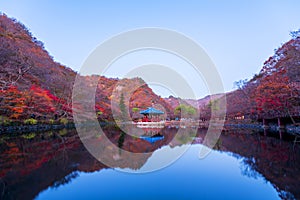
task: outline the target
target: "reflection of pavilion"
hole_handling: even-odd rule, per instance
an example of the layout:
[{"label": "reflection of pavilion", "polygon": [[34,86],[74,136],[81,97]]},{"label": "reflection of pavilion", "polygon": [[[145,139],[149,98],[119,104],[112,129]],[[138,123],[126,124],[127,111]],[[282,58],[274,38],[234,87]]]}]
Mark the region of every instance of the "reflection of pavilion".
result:
[{"label": "reflection of pavilion", "polygon": [[151,143],[155,143],[156,141],[164,139],[164,136],[159,133],[161,129],[162,128],[142,128],[144,132],[144,133],[140,138],[147,141]]},{"label": "reflection of pavilion", "polygon": [[159,134],[159,133],[161,129],[162,128],[155,128],[145,127],[140,128],[142,129],[144,133],[143,136],[153,136],[157,134]]},{"label": "reflection of pavilion", "polygon": [[140,138],[149,142],[152,144],[159,140],[165,139],[164,138],[164,136],[159,134],[157,135],[155,135],[151,137],[143,136],[140,137]]}]

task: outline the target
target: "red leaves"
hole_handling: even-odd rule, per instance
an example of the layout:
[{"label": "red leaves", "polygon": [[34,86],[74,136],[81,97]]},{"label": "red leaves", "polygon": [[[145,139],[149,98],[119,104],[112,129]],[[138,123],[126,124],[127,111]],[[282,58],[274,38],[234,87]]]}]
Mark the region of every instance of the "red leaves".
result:
[{"label": "red leaves", "polygon": [[33,85],[34,86],[31,86],[30,90],[25,92],[25,96],[27,97],[27,101],[26,102],[28,107],[27,110],[28,115],[29,113],[37,115],[48,115],[55,112],[56,108],[55,110],[54,101],[56,101],[58,99],[47,90],[41,88],[37,86]]},{"label": "red leaves", "polygon": [[287,84],[289,80],[287,76],[285,76],[286,70],[281,70],[277,71],[274,71],[269,75],[262,79],[259,86],[255,89],[253,97],[255,102],[257,106],[257,110],[261,113],[262,111],[265,113],[271,113],[269,112],[275,113],[284,112],[285,108],[286,110],[287,101],[290,95],[291,91],[290,87]]},{"label": "red leaves", "polygon": [[103,113],[105,110],[104,108],[97,104],[95,106],[96,111],[99,111]]},{"label": "red leaves", "polygon": [[58,101],[58,98],[55,96],[48,90],[43,89],[35,85],[32,85],[30,89],[30,91],[31,91],[36,95],[51,101]]},{"label": "red leaves", "polygon": [[0,104],[0,115],[8,116],[10,118],[14,119],[18,119],[22,114],[24,110],[25,106],[25,99],[23,96],[22,92],[20,92],[15,86],[11,86],[6,89],[8,90],[1,90],[0,93],[1,97]]},{"label": "red leaves", "polygon": [[1,99],[0,100],[0,114],[8,117],[12,119],[30,118],[33,113],[36,116],[47,116],[51,117],[56,110],[55,104],[58,100],[58,98],[52,94],[47,90],[41,88],[37,86],[33,85],[29,90],[21,91],[15,86],[11,86],[4,90],[0,90]]}]

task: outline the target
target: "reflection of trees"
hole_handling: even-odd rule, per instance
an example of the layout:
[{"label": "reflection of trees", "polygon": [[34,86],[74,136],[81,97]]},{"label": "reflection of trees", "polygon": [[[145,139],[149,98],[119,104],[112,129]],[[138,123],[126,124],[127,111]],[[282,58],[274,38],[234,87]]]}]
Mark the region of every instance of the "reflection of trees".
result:
[{"label": "reflection of trees", "polygon": [[245,176],[256,179],[261,176],[256,170],[257,170],[256,168],[257,166],[255,164],[255,159],[253,158],[244,158],[242,161],[241,166],[240,164],[242,174]]},{"label": "reflection of trees", "polygon": [[196,129],[192,129],[188,128],[190,129],[180,129],[178,133],[177,133],[175,137],[176,141],[180,142],[176,145],[188,144],[191,144],[195,137],[197,133],[197,130]]},{"label": "reflection of trees", "polygon": [[[6,139],[6,143],[0,145],[0,174],[1,182],[6,184],[0,184],[0,199],[32,199],[41,191],[46,189],[51,186],[56,187],[69,183],[75,178],[77,177],[79,171],[88,172],[102,170],[100,169],[107,167],[95,159],[86,151],[76,133],[74,130],[68,130],[68,134],[62,136],[63,140],[57,136],[58,133],[49,134],[49,133],[41,133],[33,139],[17,138],[10,138]],[[38,137],[42,134],[43,134],[43,137]]]},{"label": "reflection of trees", "polygon": [[203,145],[207,146],[211,148],[217,149],[221,149],[220,147],[221,143],[220,132],[219,128],[211,127],[212,128],[208,129],[207,134],[203,142]]},{"label": "reflection of trees", "polygon": [[287,200],[291,199],[295,199],[295,197],[292,193],[282,190],[279,189],[279,188],[275,188],[279,191],[279,197],[282,199],[289,199]]},{"label": "reflection of trees", "polygon": [[65,185],[69,183],[74,179],[78,177],[79,175],[78,171],[73,171],[75,172],[71,172],[70,174],[55,182],[54,183],[51,187],[52,188],[57,188],[63,185]]},{"label": "reflection of trees", "polygon": [[[81,171],[88,172],[98,171],[107,167],[92,156],[83,146],[75,131],[68,130],[68,133],[58,137],[59,133],[53,132],[53,134],[44,133],[41,137],[39,133],[35,138],[30,139],[22,138],[5,138],[0,146],[0,199],[32,199],[41,191],[46,189],[51,186],[54,187],[70,183]],[[256,178],[261,174],[265,179],[270,181],[279,192],[282,198],[291,195],[288,191],[294,194],[296,198],[300,197],[298,176],[300,178],[300,157],[299,153],[300,149],[299,144],[293,147],[292,143],[262,136],[258,134],[248,134],[241,131],[234,132],[226,132],[226,135],[221,136],[216,148],[222,151],[230,152],[230,154],[238,159],[244,158],[242,162],[241,170],[244,175],[251,177]],[[112,126],[104,128],[104,134],[100,134],[94,127],[84,127],[83,138],[95,147],[99,147],[99,144],[103,141],[103,137],[108,137],[110,142],[106,142],[97,152],[101,152],[105,161],[114,161],[112,167],[138,169],[142,167],[155,150],[165,145],[177,146],[190,141],[195,137],[194,130],[182,129],[179,133],[177,129],[167,128],[161,130],[161,134],[164,135],[164,139],[151,144],[138,138],[120,132],[118,128]],[[206,135],[206,130],[199,130],[197,134],[197,138],[202,138]],[[140,153],[138,156],[127,156],[125,151]],[[112,146],[118,147],[122,143],[121,155],[118,149],[112,152]],[[142,152],[150,152],[148,155]]]},{"label": "reflection of trees", "polygon": [[66,146],[65,139],[66,138],[62,137],[68,133],[67,129],[62,129],[61,131],[60,129],[58,133],[54,133],[55,136],[58,137],[61,142],[60,143],[61,147],[62,145],[61,157],[64,163],[66,163],[68,159],[67,147]]},{"label": "reflection of trees", "polygon": [[286,195],[290,195],[290,191],[296,198],[300,198],[299,183],[298,177],[300,177],[300,148],[298,144],[295,149],[292,142],[279,140],[275,138],[262,136],[258,133],[250,134],[245,130],[238,130],[230,131],[225,134],[222,134],[220,138],[223,141],[219,148],[223,151],[230,152],[231,155],[240,155],[236,158],[244,157],[241,167],[242,174],[256,179],[260,174],[267,180],[271,182],[278,191],[282,198]]},{"label": "reflection of trees", "polygon": [[118,147],[121,148],[123,147],[124,140],[125,138],[125,133],[123,132],[121,132],[118,140]]},{"label": "reflection of trees", "polygon": [[[84,133],[90,135],[90,137],[86,137],[83,141],[85,145],[89,150],[92,154],[95,157],[101,162],[106,165],[110,167],[137,169],[141,168],[143,166],[154,150],[165,144],[163,143],[153,145],[141,139],[132,136],[127,134],[122,131],[117,126],[112,127],[103,127],[104,134],[99,135],[96,139],[94,136],[96,131],[92,129]],[[129,127],[122,127],[122,130],[126,130],[126,132],[131,133]]]},{"label": "reflection of trees", "polygon": [[216,143],[214,147],[212,148],[215,150],[221,150],[222,144],[222,139],[220,138],[218,138]]}]

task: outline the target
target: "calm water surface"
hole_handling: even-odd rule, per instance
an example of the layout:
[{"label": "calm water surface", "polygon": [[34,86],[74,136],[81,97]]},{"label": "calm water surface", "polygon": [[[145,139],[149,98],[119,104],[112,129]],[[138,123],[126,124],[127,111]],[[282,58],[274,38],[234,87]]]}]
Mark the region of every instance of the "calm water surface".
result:
[{"label": "calm water surface", "polygon": [[[291,141],[281,141],[276,138],[249,131],[232,131],[222,134],[213,151],[203,159],[199,159],[199,153],[206,130],[199,130],[195,132],[187,129],[183,132],[177,133],[178,129],[170,128],[154,131],[145,130],[142,139],[125,134],[113,127],[105,127],[105,134],[113,144],[125,150],[146,155],[139,158],[124,158],[122,152],[109,152],[110,146],[102,150],[105,154],[107,160],[115,160],[114,165],[111,169],[97,160],[87,151],[78,137],[75,130],[62,130],[58,132],[48,132],[40,134],[27,134],[14,138],[2,136],[0,142],[1,155],[0,160],[0,199],[81,199],[85,198],[92,199],[282,199],[300,199],[300,153],[299,143],[295,144]],[[151,162],[163,160],[164,156],[171,155],[189,146],[187,151],[177,160],[170,165],[157,171],[145,173],[136,173],[144,170]],[[94,143],[101,141],[103,136],[97,134],[87,138]],[[94,130],[87,129],[86,131],[94,134]],[[131,173],[124,172],[124,170],[135,172]],[[152,139],[144,139],[153,135]]]}]

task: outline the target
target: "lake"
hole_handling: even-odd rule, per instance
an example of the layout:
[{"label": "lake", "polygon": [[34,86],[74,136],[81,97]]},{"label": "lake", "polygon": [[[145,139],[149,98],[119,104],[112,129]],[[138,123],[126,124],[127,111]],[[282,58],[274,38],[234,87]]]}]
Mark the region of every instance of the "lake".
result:
[{"label": "lake", "polygon": [[[21,134],[14,136],[1,135],[0,148],[1,153],[0,162],[0,199],[104,199],[300,199],[300,143],[294,143],[290,137],[284,137],[284,140],[279,140],[274,132],[265,134],[247,130],[233,130],[222,133],[214,149],[204,158],[199,158],[199,152],[203,147],[202,143],[207,131],[203,129],[196,130],[184,129],[181,133],[175,128],[166,127],[160,130],[143,130],[142,134],[137,136],[124,134],[121,130],[112,126],[103,127],[104,134],[99,134],[96,128],[90,127],[85,127],[86,137],[79,138],[76,130],[64,130],[40,133]],[[96,159],[93,150],[86,151],[91,146],[100,150],[96,152],[102,162]],[[113,146],[119,146],[122,150],[115,151]],[[109,144],[104,142],[104,137],[109,139]]]}]

